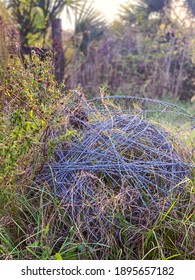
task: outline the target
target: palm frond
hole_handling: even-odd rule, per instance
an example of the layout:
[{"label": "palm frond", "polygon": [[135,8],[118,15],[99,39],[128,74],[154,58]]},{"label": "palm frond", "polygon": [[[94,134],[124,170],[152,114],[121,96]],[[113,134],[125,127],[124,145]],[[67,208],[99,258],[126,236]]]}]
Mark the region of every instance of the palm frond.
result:
[{"label": "palm frond", "polygon": [[121,5],[120,17],[125,20],[127,20],[130,22],[136,21],[137,18],[145,18],[149,16],[150,14],[155,13],[162,14],[164,11],[165,7],[169,4],[170,0],[137,0],[135,4],[132,4],[131,0],[125,3],[127,4]]},{"label": "palm frond", "polygon": [[81,32],[82,33],[88,31],[91,33],[90,36],[92,40],[102,33],[106,25],[105,20],[101,13],[95,9],[91,3],[90,5],[86,5],[86,4],[81,7],[81,9],[78,9],[76,15],[75,28],[75,32],[76,34]]},{"label": "palm frond", "polygon": [[138,9],[138,6],[134,4],[133,5],[131,1],[129,1],[124,4],[122,4],[120,5],[119,16],[121,19],[131,23],[133,23],[137,21],[139,19],[145,18],[146,16],[145,10]]}]

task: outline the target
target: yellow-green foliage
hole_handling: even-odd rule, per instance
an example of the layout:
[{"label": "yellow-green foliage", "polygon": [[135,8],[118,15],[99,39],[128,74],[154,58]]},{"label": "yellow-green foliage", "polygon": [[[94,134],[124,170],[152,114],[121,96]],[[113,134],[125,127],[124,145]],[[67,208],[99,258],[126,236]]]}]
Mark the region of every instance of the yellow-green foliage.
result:
[{"label": "yellow-green foliage", "polygon": [[2,157],[0,178],[5,182],[5,178],[9,181],[17,175],[23,173],[36,151],[41,150],[41,146],[39,140],[45,128],[49,126],[49,120],[56,103],[60,96],[60,92],[57,87],[53,73],[53,68],[51,59],[41,62],[38,57],[35,56],[33,61],[29,61],[27,69],[25,69],[19,59],[16,57],[9,61],[6,70],[1,65],[0,70],[0,77],[1,81],[0,88],[1,97],[0,102],[1,112],[0,131],[1,153]]}]

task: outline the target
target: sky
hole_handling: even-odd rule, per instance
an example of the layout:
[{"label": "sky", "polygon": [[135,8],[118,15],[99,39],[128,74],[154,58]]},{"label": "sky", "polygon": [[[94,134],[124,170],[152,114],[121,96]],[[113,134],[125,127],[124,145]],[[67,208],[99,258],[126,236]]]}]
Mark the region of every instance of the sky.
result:
[{"label": "sky", "polygon": [[[120,4],[123,4],[127,2],[127,0],[94,0],[94,2],[93,6],[98,10],[102,12],[106,19],[110,22],[113,20],[118,11]],[[62,13],[61,17],[62,19],[62,23],[63,29],[71,28],[72,27],[69,23],[68,25],[66,18],[65,13]]]},{"label": "sky", "polygon": [[104,14],[108,21],[112,21],[112,20],[117,13],[119,8],[120,4],[123,4],[128,1],[126,0],[95,0],[94,3],[94,7],[98,10],[99,10]]}]

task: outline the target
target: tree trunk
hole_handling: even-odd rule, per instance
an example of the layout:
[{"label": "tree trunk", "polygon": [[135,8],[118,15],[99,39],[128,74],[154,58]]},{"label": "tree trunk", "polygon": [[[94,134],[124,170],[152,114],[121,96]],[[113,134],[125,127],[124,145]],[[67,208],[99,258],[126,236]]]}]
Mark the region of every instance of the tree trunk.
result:
[{"label": "tree trunk", "polygon": [[52,20],[52,40],[54,55],[55,72],[55,76],[58,83],[62,82],[65,72],[65,56],[63,51],[62,36],[62,32],[61,19],[57,18]]}]

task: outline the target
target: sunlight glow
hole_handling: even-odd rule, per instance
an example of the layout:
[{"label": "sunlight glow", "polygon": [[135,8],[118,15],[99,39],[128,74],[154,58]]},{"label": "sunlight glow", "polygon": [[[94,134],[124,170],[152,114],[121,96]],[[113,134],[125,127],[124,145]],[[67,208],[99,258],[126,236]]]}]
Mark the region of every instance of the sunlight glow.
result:
[{"label": "sunlight glow", "polygon": [[[123,4],[127,2],[127,0],[94,0],[94,8],[95,8],[103,14],[108,22],[112,22],[115,18],[116,17],[119,10],[121,4]],[[62,12],[61,19],[62,17],[62,23],[63,29],[73,29],[74,23],[70,24],[67,20],[65,14],[65,12]]]},{"label": "sunlight glow", "polygon": [[124,0],[95,0],[94,2],[94,6],[97,10],[101,11],[109,22],[113,20],[117,14],[118,10],[119,12],[120,5],[125,3],[128,1]]}]

